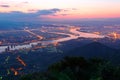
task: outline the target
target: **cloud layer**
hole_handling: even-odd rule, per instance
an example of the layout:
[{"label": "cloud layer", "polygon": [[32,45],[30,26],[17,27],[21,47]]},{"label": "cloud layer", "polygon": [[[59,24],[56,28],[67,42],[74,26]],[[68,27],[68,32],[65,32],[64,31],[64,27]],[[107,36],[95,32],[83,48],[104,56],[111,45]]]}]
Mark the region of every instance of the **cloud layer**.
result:
[{"label": "cloud layer", "polygon": [[0,5],[0,7],[7,8],[11,6],[8,5]]},{"label": "cloud layer", "polygon": [[[62,9],[54,8],[52,9],[38,10],[36,12],[32,12],[33,11],[35,10],[29,10],[31,11],[30,13],[26,13],[18,11],[13,11],[5,13],[7,12],[1,12],[0,15],[0,20],[26,20],[24,19],[28,20],[32,19],[30,20],[35,19],[41,19],[41,16],[49,15],[53,15],[52,16],[59,12],[64,11]],[[8,7],[10,6],[4,5],[0,5],[3,7]]]}]

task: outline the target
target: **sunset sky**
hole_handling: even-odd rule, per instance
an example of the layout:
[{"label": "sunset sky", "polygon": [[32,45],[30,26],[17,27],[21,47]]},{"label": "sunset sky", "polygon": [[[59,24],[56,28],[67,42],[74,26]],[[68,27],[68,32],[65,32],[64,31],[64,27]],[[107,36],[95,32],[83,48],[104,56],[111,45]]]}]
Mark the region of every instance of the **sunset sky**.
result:
[{"label": "sunset sky", "polygon": [[55,20],[72,19],[74,20],[86,18],[120,18],[120,0],[0,0],[0,20],[10,20],[12,17],[12,20],[51,20],[51,19]]}]

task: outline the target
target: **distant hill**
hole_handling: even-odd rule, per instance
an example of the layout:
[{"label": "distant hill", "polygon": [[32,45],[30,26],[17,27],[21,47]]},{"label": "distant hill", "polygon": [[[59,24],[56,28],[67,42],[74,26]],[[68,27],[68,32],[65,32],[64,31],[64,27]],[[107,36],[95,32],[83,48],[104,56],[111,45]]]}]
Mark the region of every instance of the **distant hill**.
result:
[{"label": "distant hill", "polygon": [[113,61],[115,58],[116,57],[120,56],[120,50],[114,49],[103,44],[97,42],[93,42],[93,43],[88,44],[84,46],[75,48],[74,49],[69,51],[67,54],[67,55],[74,56],[82,56],[88,58],[98,57],[101,58],[108,59]]}]

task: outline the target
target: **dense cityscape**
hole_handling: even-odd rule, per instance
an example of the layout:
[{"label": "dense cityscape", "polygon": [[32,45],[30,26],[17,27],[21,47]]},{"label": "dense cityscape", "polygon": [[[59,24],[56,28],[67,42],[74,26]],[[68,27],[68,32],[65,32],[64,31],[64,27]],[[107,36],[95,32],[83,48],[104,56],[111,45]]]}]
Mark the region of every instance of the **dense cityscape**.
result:
[{"label": "dense cityscape", "polygon": [[[69,39],[68,40],[70,40],[80,38],[92,38],[94,40],[98,38],[99,39],[104,38],[108,38],[112,40],[113,41],[119,40],[120,39],[120,35],[119,31],[120,25],[111,26],[106,26],[100,27],[102,28],[98,30],[97,28],[95,29],[95,27],[88,27],[75,26],[63,25],[58,26],[53,25],[52,27],[52,25],[48,27],[42,26],[35,29],[34,28],[24,27],[24,29],[22,30],[17,30],[5,31],[1,31],[0,36],[1,36],[0,43],[1,46],[0,47],[1,52],[0,50],[1,53],[3,49],[4,51],[2,52],[12,51],[22,49],[26,49],[33,48],[31,49],[41,48],[46,46],[50,44],[53,44],[55,46],[60,43],[58,42],[67,41],[66,39],[65,41],[64,38],[73,37]],[[75,30],[78,31],[82,31],[81,33],[79,32],[75,32]],[[60,39],[62,39],[64,40],[60,41]],[[113,28],[116,27],[115,29]],[[92,29],[93,28],[94,28],[94,30]]]}]

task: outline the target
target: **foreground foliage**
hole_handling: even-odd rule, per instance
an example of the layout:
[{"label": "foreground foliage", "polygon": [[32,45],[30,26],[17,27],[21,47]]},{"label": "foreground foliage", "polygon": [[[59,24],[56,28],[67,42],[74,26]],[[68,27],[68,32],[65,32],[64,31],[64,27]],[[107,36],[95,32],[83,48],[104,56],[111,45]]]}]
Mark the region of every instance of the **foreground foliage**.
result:
[{"label": "foreground foliage", "polygon": [[113,66],[107,61],[105,61],[100,59],[94,58],[96,59],[90,59],[88,60],[82,57],[65,57],[64,59],[59,62],[54,64],[49,67],[47,71],[43,73],[39,73],[39,72],[37,73],[29,74],[21,77],[21,80],[120,80],[120,67],[118,66]]}]

